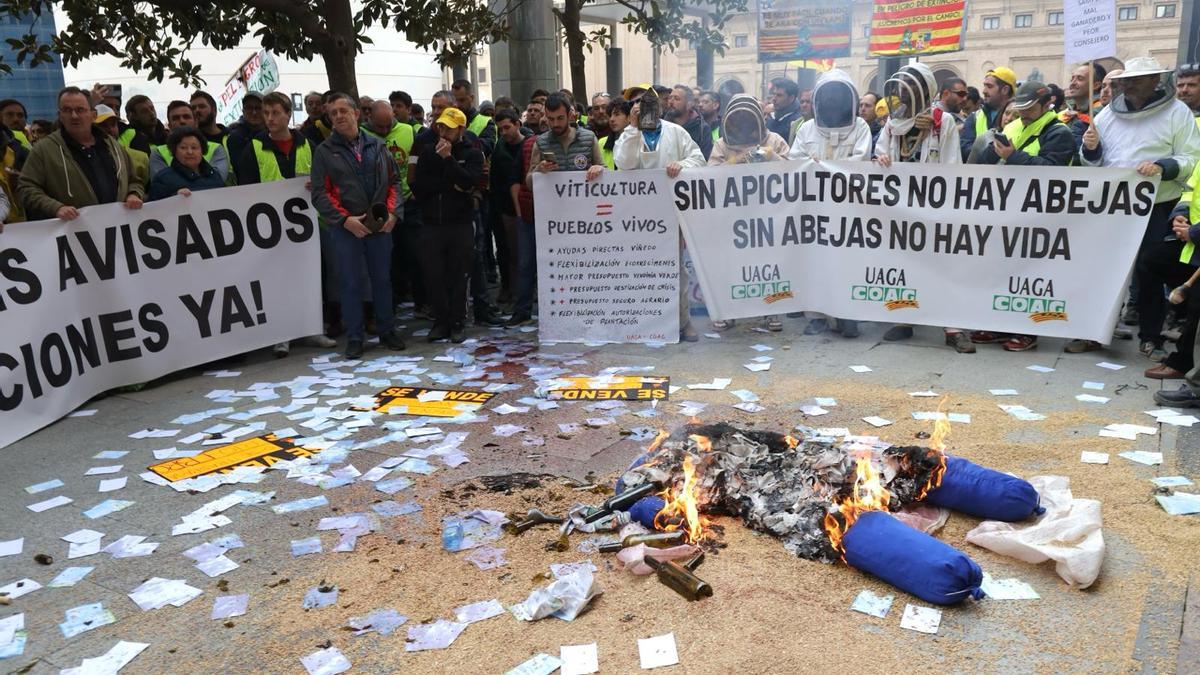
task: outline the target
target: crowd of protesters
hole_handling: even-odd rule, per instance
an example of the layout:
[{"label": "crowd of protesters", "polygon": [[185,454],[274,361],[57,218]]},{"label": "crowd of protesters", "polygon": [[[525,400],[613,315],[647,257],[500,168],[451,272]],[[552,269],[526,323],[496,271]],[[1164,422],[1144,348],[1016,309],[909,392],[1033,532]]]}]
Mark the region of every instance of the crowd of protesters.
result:
[{"label": "crowd of protesters", "polygon": [[[228,127],[217,123],[217,103],[203,90],[167,106],[165,126],[149,98],[137,95],[124,102],[104,88],[65,87],[58,96],[58,121],[29,120],[20,100],[0,100],[0,222],[78,217],[80,207],[117,202],[136,210],[147,200],[187,197],[194,191],[306,177],[320,218],[326,332],[307,341],[329,348],[344,334],[346,357],[361,357],[371,333],[389,350],[406,348],[396,326],[397,306],[411,302],[415,316],[432,321],[428,340],[465,341],[468,315],[476,326],[523,326],[534,322],[536,290],[534,172],[582,171],[590,181],[606,170],[661,169],[670,177],[699,166],[808,159],[875,162],[885,169],[895,162],[1007,164],[1011,166],[1128,167],[1161,180],[1114,338],[1138,339],[1139,352],[1155,364],[1145,370],[1147,378],[1187,381],[1181,389],[1156,392],[1159,404],[1200,408],[1200,366],[1197,362],[1200,290],[1178,305],[1167,302],[1168,290],[1188,285],[1200,263],[1200,199],[1192,199],[1200,168],[1200,63],[1164,69],[1151,57],[1136,57],[1113,72],[1093,63],[1075,68],[1066,86],[1019,78],[1006,66],[986,71],[977,89],[956,76],[938,81],[925,63],[905,65],[876,92],[859,92],[844,72],[830,69],[806,90],[786,77],[770,81],[767,101],[740,93],[729,98],[680,83],[672,87],[646,84],[576,102],[570,91],[537,91],[523,104],[504,96],[476,103],[473,85],[464,79],[430,97],[429,113],[405,91],[392,92],[386,100],[315,91],[304,97],[306,120],[294,129],[291,98],[278,93],[245,95],[240,120]],[[998,344],[1010,352],[1036,349],[1036,336],[999,334],[962,327],[944,329],[946,344],[960,353],[975,353],[977,345]],[[808,336],[834,330],[847,339],[859,336],[858,322],[811,313],[802,331]],[[689,310],[686,274],[681,267],[680,340],[698,340]],[[885,330],[884,341],[911,339],[913,327],[899,324]],[[1076,354],[1103,348],[1095,341],[1071,340],[1065,350]],[[766,331],[784,330],[782,315],[759,320]],[[734,327],[732,320],[711,322],[717,332]],[[288,354],[286,343],[274,347],[280,357]]]}]

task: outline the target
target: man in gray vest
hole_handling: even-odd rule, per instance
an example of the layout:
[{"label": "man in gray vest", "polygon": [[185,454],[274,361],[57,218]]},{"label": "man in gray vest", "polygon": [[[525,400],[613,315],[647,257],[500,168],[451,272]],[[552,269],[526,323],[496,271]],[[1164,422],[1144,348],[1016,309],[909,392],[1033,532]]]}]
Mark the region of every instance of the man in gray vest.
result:
[{"label": "man in gray vest", "polygon": [[[534,171],[545,173],[556,171],[587,171],[587,180],[595,180],[604,169],[600,145],[594,133],[586,128],[573,125],[575,115],[573,107],[567,98],[556,92],[546,99],[544,121],[549,127],[548,131],[537,136],[531,149],[525,181],[528,188],[532,189]],[[521,325],[531,319],[536,279],[536,263],[535,224],[522,218],[518,239],[518,297],[509,325]]]}]

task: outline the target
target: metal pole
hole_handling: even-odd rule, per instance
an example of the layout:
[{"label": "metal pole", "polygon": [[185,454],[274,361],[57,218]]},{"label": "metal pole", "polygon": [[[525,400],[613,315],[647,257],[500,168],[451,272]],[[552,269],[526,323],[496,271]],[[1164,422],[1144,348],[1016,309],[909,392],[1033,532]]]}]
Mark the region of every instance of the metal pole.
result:
[{"label": "metal pole", "polygon": [[1181,21],[1178,51],[1178,63],[1188,63],[1200,60],[1200,0],[1182,0],[1181,5]]}]

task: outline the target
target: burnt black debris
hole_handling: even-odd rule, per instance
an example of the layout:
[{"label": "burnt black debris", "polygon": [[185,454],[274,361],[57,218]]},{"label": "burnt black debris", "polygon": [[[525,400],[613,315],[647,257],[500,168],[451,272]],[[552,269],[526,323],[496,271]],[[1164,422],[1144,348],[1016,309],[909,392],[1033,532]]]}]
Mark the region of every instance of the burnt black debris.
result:
[{"label": "burnt black debris", "polygon": [[780,537],[786,549],[799,557],[831,563],[839,559],[824,529],[824,519],[837,500],[852,493],[855,476],[855,458],[866,453],[892,496],[889,508],[894,511],[919,498],[940,464],[940,453],[921,446],[894,446],[871,439],[850,437],[845,439],[820,436],[814,428],[798,427],[795,437],[768,431],[741,430],[726,423],[685,425],[652,444],[641,464],[628,470],[623,477],[625,491],[652,481],[678,489],[683,485],[683,461],[689,455],[697,473],[700,510],[706,514],[739,516],[748,527]]}]

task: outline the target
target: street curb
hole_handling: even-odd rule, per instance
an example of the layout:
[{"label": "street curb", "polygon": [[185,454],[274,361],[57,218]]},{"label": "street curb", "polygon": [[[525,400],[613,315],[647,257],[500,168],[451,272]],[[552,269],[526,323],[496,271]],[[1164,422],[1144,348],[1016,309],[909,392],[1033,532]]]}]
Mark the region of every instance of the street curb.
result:
[{"label": "street curb", "polygon": [[1190,581],[1186,596],[1182,629],[1176,663],[1176,673],[1182,673],[1196,672],[1200,665],[1200,583],[1194,575]]}]

